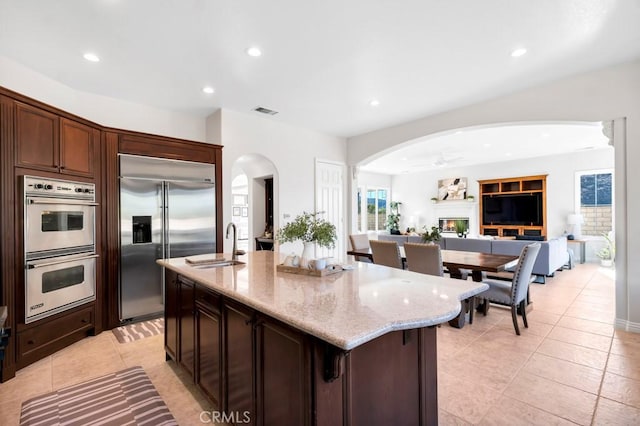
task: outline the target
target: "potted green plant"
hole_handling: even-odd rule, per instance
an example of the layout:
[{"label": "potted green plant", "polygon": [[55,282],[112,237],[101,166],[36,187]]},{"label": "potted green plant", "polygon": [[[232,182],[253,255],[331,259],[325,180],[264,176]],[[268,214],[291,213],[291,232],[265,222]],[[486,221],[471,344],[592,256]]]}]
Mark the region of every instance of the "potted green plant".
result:
[{"label": "potted green plant", "polygon": [[437,197],[433,197],[430,199],[433,204],[434,202],[434,204],[438,202],[438,198]]},{"label": "potted green plant", "polygon": [[400,235],[399,226],[401,214],[399,212],[399,208],[402,203],[400,202],[390,202],[390,212],[391,212],[388,216],[386,224],[387,229],[393,234]]},{"label": "potted green plant", "polygon": [[465,221],[459,219],[454,221],[454,228],[458,237],[464,237],[467,231],[467,226]]},{"label": "potted green plant", "polygon": [[421,235],[422,237],[422,241],[428,243],[434,243],[440,240],[441,238],[441,230],[439,227],[433,226],[432,225],[430,229],[425,226],[423,227],[424,231]]},{"label": "potted green plant", "polygon": [[468,195],[466,199],[470,202],[474,202],[475,201],[475,197],[472,195]]},{"label": "potted green plant", "polygon": [[278,230],[276,238],[281,243],[300,241],[305,245],[301,257],[300,266],[304,267],[308,266],[308,262],[312,256],[313,245],[316,244],[321,247],[330,248],[334,248],[337,237],[336,227],[328,221],[317,217],[324,212],[304,213],[299,215],[293,220]]},{"label": "potted green plant", "polygon": [[595,254],[601,259],[601,265],[607,267],[611,267],[615,258],[615,242],[614,244],[612,233],[608,232],[602,234],[605,240],[606,245]]}]

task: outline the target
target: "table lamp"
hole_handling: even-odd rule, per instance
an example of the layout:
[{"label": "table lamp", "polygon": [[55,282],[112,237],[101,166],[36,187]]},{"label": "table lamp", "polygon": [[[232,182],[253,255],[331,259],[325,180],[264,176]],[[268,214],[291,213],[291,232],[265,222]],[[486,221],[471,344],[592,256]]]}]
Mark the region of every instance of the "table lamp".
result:
[{"label": "table lamp", "polygon": [[584,222],[584,218],[582,214],[575,213],[573,214],[569,214],[567,219],[567,223],[572,226],[572,231],[573,237],[577,239],[581,238],[581,226]]}]

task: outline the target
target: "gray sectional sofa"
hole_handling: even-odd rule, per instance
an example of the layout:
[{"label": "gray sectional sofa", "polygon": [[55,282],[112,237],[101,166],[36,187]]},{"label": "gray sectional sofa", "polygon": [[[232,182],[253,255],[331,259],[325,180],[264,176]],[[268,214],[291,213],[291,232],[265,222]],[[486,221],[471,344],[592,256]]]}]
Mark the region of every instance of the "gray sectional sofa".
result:
[{"label": "gray sectional sofa", "polygon": [[[441,249],[479,252],[486,253],[512,255],[519,256],[523,246],[533,243],[533,241],[522,240],[463,238],[453,238],[443,237],[439,242]],[[541,241],[541,248],[533,268],[533,274],[537,275],[537,282],[544,283],[547,276],[553,276],[557,270],[562,270],[565,265],[569,263],[569,255],[566,236],[563,236],[545,241]],[[421,242],[421,236],[389,235],[383,234],[378,236],[378,240],[395,241],[401,246],[406,242]]]}]

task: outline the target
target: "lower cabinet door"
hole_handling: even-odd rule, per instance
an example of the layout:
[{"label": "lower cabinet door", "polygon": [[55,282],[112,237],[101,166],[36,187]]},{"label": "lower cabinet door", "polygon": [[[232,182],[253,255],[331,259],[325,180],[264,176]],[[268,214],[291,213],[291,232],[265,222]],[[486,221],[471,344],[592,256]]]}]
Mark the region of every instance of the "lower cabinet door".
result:
[{"label": "lower cabinet door", "polygon": [[177,360],[178,352],[178,322],[179,310],[178,306],[179,300],[178,277],[176,272],[166,269],[165,274],[165,298],[164,302],[165,310],[165,351],[172,359]]},{"label": "lower cabinet door", "polygon": [[[254,394],[254,380],[255,372],[254,353],[253,312],[240,306],[227,302],[224,306],[226,350],[226,367],[227,407],[226,412],[247,421],[243,424],[250,424],[255,425],[257,421]],[[277,368],[286,368],[283,364]]]},{"label": "lower cabinet door", "polygon": [[195,362],[195,337],[194,318],[195,314],[194,309],[194,294],[195,286],[193,282],[187,281],[180,277],[180,308],[179,325],[180,329],[179,336],[179,362],[192,378],[194,378]]},{"label": "lower cabinet door", "polygon": [[270,319],[260,318],[257,322],[257,389],[258,411],[263,425],[277,425],[288,424],[303,425],[310,424],[311,412],[311,375],[309,343],[305,335],[285,325]]},{"label": "lower cabinet door", "polygon": [[196,305],[196,322],[197,374],[196,380],[198,385],[214,404],[218,410],[222,410],[223,405],[221,400],[222,392],[221,367],[221,327],[220,316],[206,309]]}]

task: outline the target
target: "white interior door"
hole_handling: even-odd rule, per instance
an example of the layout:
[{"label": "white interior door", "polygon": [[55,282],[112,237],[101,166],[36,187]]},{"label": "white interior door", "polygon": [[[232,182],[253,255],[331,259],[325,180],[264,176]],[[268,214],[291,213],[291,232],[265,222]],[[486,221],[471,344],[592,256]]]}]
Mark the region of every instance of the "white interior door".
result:
[{"label": "white interior door", "polygon": [[315,210],[325,212],[322,217],[336,226],[338,239],[334,249],[329,249],[317,247],[316,257],[332,257],[338,261],[344,261],[346,254],[344,240],[344,220],[345,214],[344,191],[344,176],[345,164],[320,160],[316,160],[315,175],[315,194],[316,201]]}]

